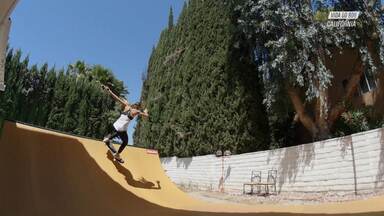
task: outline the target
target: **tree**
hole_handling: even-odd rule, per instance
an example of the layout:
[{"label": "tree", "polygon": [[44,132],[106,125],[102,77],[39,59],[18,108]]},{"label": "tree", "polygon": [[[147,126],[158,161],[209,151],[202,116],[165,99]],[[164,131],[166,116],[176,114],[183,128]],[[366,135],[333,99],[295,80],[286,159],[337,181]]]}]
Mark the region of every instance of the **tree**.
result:
[{"label": "tree", "polygon": [[85,76],[90,72],[91,68],[83,61],[78,60],[73,64],[68,65],[68,70],[74,75],[80,75]]},{"label": "tree", "polygon": [[170,31],[173,27],[174,25],[174,21],[173,10],[171,6],[170,8],[168,22],[168,28]]},{"label": "tree", "polygon": [[252,69],[256,65],[244,54],[249,51],[245,41],[239,44],[235,43],[235,39],[238,35],[235,29],[235,20],[233,14],[233,4],[228,4],[229,1],[199,0],[190,0],[184,7],[176,24],[171,31],[165,30],[161,33],[159,41],[149,60],[146,79],[144,80],[141,99],[150,112],[150,120],[138,121],[134,135],[134,144],[158,149],[161,155],[169,155],[186,156],[210,154],[219,149],[229,149],[234,153],[239,153],[265,149],[269,148],[268,128],[265,112],[260,95],[260,86],[254,84],[260,81]]},{"label": "tree", "polygon": [[[312,6],[316,2],[320,2],[323,8],[329,1],[306,1],[248,0],[237,8],[241,14],[239,21],[241,28],[254,48],[255,60],[259,65],[257,72],[262,79],[264,86],[264,100],[270,113],[274,112],[278,103],[291,104],[296,114],[296,118],[309,132],[314,140],[328,138],[335,122],[346,109],[347,104],[355,93],[363,71],[376,75],[383,71],[384,53],[384,40],[383,27],[379,22],[377,18],[380,14],[374,5],[375,1],[336,1],[331,6],[336,10],[354,10],[362,12],[355,28],[343,28],[335,30],[325,23],[315,20],[316,12]],[[327,68],[326,61],[332,58],[333,54],[346,49],[352,49],[358,51],[358,58],[354,63],[354,68],[346,86],[346,92],[341,101],[335,104],[330,104],[328,99],[330,94],[329,88],[336,72]],[[287,97],[289,101],[283,102]]]},{"label": "tree", "polygon": [[62,69],[61,71],[59,71],[56,83],[54,90],[54,95],[51,102],[52,104],[51,112],[49,114],[48,120],[46,124],[47,128],[52,128],[58,130],[64,130],[63,123],[65,119],[64,115],[64,111],[65,103],[68,93],[69,88],[68,87],[69,82],[68,82],[64,72]]},{"label": "tree", "polygon": [[117,94],[123,95],[127,92],[122,81],[116,79],[111,71],[100,65],[88,65],[82,61],[78,61],[68,66],[66,71],[63,69],[59,71],[54,68],[49,69],[48,64],[43,64],[40,68],[36,65],[29,67],[29,60],[27,56],[24,60],[21,60],[22,53],[18,49],[15,53],[12,49],[8,51],[6,59],[6,80],[8,87],[5,92],[0,93],[0,121],[5,118],[16,120],[40,126],[72,133],[96,138],[100,138],[107,133],[108,127],[117,116],[119,114],[114,100],[104,91],[100,88],[100,82],[111,86]]}]

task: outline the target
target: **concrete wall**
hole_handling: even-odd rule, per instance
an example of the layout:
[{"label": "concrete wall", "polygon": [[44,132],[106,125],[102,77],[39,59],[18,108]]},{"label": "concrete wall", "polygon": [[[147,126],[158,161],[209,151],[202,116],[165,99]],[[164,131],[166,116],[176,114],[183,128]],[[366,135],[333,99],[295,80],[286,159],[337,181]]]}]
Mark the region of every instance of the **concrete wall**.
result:
[{"label": "concrete wall", "polygon": [[8,18],[16,5],[18,1],[19,0],[1,0],[0,7],[0,91],[4,91],[5,90],[4,79],[5,65],[6,49],[8,41],[9,34],[11,22],[9,18]]},{"label": "concrete wall", "polygon": [[[225,190],[231,192],[242,192],[243,182],[249,182],[252,169],[262,171],[262,179],[266,182],[268,169],[276,169],[278,174],[277,179],[277,192],[282,193],[314,193],[343,195],[344,194],[363,194],[375,192],[380,193],[384,191],[384,128],[360,133],[345,137],[270,151],[265,151],[235,155],[225,158],[224,165],[224,182]],[[161,159],[162,164],[168,175],[176,184],[201,190],[218,190],[222,173],[222,159],[211,155],[188,158],[182,158],[170,157]]]}]

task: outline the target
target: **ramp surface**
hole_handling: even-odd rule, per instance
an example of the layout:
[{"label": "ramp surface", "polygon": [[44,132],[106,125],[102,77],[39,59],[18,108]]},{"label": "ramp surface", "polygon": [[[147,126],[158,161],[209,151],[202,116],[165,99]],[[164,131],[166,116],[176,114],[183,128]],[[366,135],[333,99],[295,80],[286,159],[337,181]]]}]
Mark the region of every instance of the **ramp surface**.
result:
[{"label": "ramp surface", "polygon": [[162,169],[158,155],[144,149],[129,147],[123,152],[122,156],[126,162],[122,165],[113,161],[104,144],[99,141],[71,136],[59,133],[11,122],[5,122],[0,142],[0,215],[9,216],[15,216],[34,215],[38,216],[53,215],[73,216],[78,215],[98,215],[102,216],[111,215],[152,215],[161,216],[178,215],[185,216],[189,215],[208,216],[257,215],[317,215],[351,215],[355,216],[370,215],[384,215],[384,197],[377,197],[372,199],[334,204],[285,206],[269,205],[256,205],[252,206],[244,205],[214,204],[203,202],[190,197],[181,191],[171,182]]}]

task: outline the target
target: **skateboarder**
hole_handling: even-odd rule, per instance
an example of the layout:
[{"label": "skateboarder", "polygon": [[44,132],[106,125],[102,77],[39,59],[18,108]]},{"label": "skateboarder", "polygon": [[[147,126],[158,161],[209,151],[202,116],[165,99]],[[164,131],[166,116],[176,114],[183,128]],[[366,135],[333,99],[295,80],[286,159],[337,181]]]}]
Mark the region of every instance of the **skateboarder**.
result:
[{"label": "skateboarder", "polygon": [[[148,117],[148,113],[147,109],[141,112],[141,107],[140,103],[130,104],[125,99],[121,98],[112,92],[108,86],[102,85],[102,88],[106,90],[116,101],[122,104],[123,110],[120,116],[114,123],[111,127],[112,132],[105,136],[103,141],[113,153],[115,159],[120,163],[124,163],[123,159],[121,159],[120,154],[124,149],[128,143],[127,129],[130,122],[132,120],[139,115],[143,116]],[[116,138],[114,137],[118,137],[123,141],[117,152],[111,143],[110,144],[111,139]]]}]

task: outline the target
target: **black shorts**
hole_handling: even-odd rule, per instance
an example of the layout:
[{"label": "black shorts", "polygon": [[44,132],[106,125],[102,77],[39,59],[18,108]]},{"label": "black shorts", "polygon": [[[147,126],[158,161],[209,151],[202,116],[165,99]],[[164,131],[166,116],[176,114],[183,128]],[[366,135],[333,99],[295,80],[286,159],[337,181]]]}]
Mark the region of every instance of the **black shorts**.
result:
[{"label": "black shorts", "polygon": [[128,136],[126,131],[117,131],[113,125],[112,125],[110,129],[111,132],[106,136],[110,139],[114,139],[113,138],[117,137],[121,139],[123,145],[128,143]]}]

